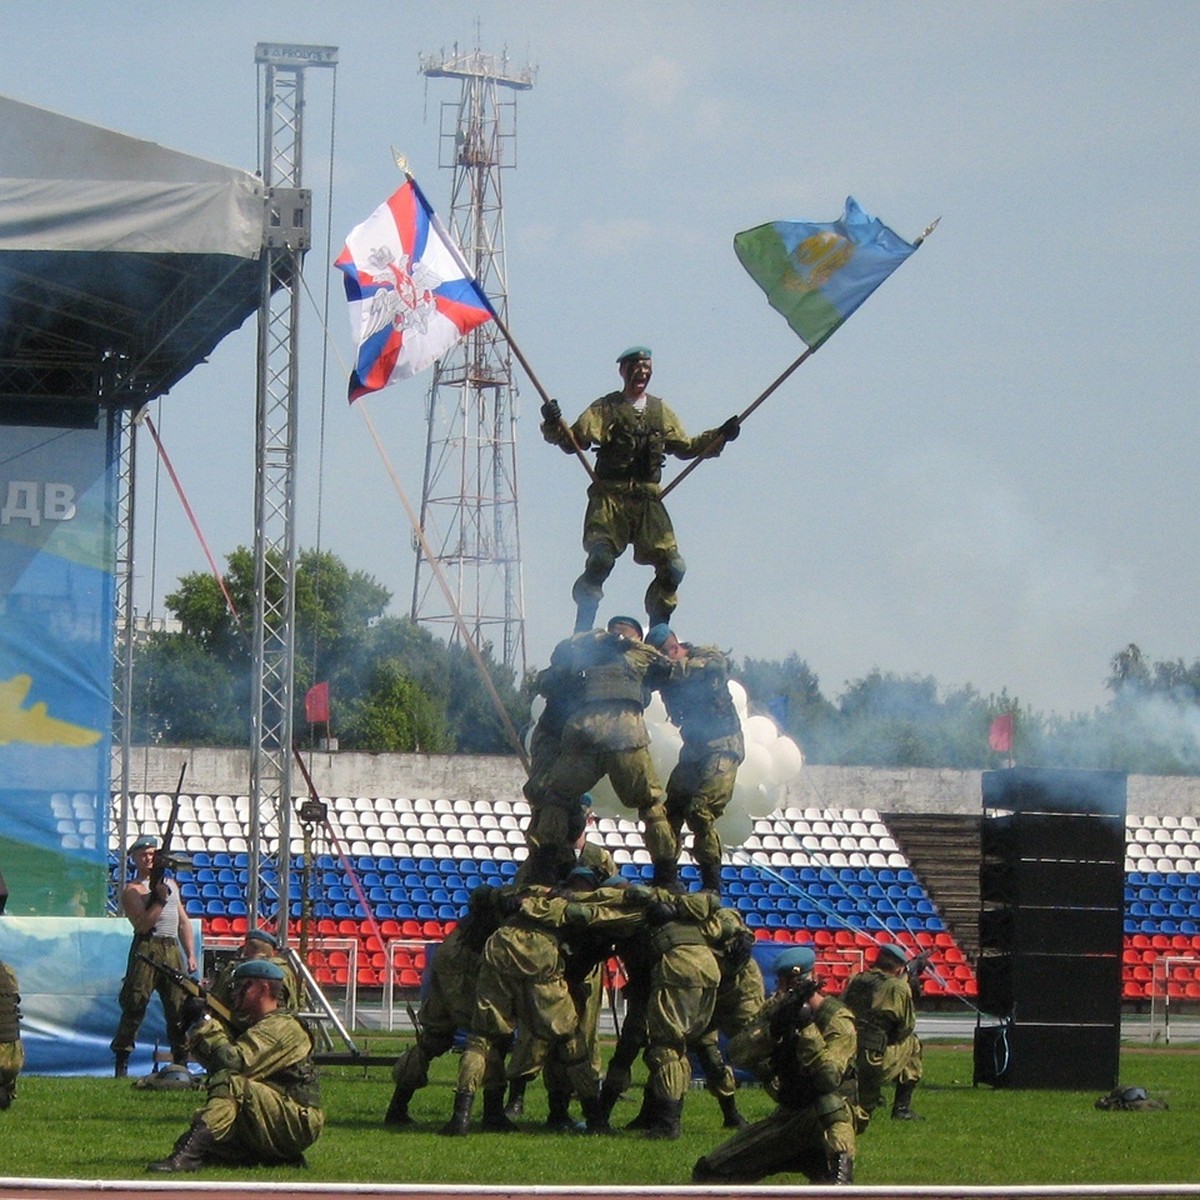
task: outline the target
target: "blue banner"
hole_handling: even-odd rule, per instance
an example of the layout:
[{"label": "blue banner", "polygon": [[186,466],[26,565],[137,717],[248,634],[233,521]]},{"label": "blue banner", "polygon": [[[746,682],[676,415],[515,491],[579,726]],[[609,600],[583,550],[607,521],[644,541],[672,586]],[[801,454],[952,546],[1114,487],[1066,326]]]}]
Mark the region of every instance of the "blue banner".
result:
[{"label": "blue banner", "polygon": [[[0,456],[0,868],[9,889],[8,914],[90,916],[104,914],[106,904],[114,617],[116,441],[109,429],[51,429],[8,426]],[[120,428],[114,413],[110,428]]]}]

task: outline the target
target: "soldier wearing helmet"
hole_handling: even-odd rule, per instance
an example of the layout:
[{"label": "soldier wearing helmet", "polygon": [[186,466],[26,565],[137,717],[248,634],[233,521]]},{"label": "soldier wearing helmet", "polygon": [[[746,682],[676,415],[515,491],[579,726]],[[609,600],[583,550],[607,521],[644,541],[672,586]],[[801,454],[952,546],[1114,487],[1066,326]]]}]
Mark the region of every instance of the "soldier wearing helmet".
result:
[{"label": "soldier wearing helmet", "polygon": [[192,1021],[188,1036],[189,1050],[206,1069],[207,1100],[167,1158],[149,1164],[147,1170],[158,1173],[191,1172],[216,1163],[304,1165],[303,1152],[319,1138],[324,1122],[319,1086],[312,1058],[313,1041],[306,1028],[281,1006],[286,975],[280,966],[266,958],[240,963],[232,978],[235,1021],[240,1033],[213,1016],[202,997],[189,997],[183,1008]]},{"label": "soldier wearing helmet", "polygon": [[596,448],[594,481],[589,488],[583,535],[586,563],[571,593],[577,606],[576,631],[592,629],[605,582],[618,559],[631,544],[636,562],[653,566],[655,574],[644,599],[651,624],[668,623],[677,603],[677,590],[686,570],[669,516],[660,498],[661,473],[667,454],[682,459],[716,455],[741,432],[738,417],[732,417],[718,428],[707,430],[694,438],[687,435],[677,416],[657,397],[647,393],[652,373],[652,352],[647,346],[632,346],[616,359],[623,387],[594,401],[569,428],[556,401],[542,405],[542,437],[569,453]]},{"label": "soldier wearing helmet", "polygon": [[852,1184],[856,1129],[862,1119],[856,1103],[854,1076],[856,1041],[853,1015],[838,999],[825,995],[815,971],[815,955],[810,946],[792,946],[776,957],[774,964],[776,991],[763,1007],[754,1024],[729,1043],[729,1059],[734,1065],[755,1071],[779,1106],[772,1114],[746,1128],[698,1160],[693,1169],[693,1183],[751,1183],[780,1172],[801,1172],[814,1182]]},{"label": "soldier wearing helmet", "polygon": [[921,1043],[915,1032],[915,1013],[907,953],[901,946],[886,944],[879,947],[874,964],[848,981],[842,998],[855,1014],[859,1033],[858,1068],[860,1102],[869,1115],[883,1103],[882,1091],[887,1084],[895,1082],[896,1090],[891,1115],[894,1120],[921,1120],[911,1107],[911,1099],[923,1072]]}]

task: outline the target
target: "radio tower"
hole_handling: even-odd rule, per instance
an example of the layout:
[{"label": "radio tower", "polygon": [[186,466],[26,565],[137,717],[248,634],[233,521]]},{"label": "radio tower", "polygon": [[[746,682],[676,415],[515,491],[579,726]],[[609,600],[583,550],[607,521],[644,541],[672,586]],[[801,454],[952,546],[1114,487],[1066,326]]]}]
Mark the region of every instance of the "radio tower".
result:
[{"label": "radio tower", "polygon": [[[433,567],[417,552],[412,601],[412,619],[432,625],[449,625],[451,644],[458,638],[458,628],[435,578],[435,567],[446,580],[466,626],[477,645],[492,644],[493,654],[521,678],[526,666],[516,464],[516,420],[511,351],[492,321],[474,330],[435,365],[427,406],[427,443],[420,516],[421,529],[437,560]],[[458,101],[442,103],[438,166],[453,169],[449,228],[497,313],[508,324],[501,172],[516,166],[516,99],[500,96],[533,88],[534,69],[510,73],[508,59],[475,51],[459,54],[456,47],[452,54],[421,55],[420,69],[427,78],[458,79],[461,85]]]}]

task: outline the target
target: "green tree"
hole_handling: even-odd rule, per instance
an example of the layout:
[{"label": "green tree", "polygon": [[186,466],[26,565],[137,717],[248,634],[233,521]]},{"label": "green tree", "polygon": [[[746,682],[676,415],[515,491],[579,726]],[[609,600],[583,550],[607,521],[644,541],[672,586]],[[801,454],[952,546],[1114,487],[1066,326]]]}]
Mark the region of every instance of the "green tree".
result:
[{"label": "green tree", "polygon": [[[377,752],[421,749],[428,752],[506,753],[515,752],[469,654],[460,647],[449,647],[409,620],[385,616],[391,593],[370,575],[350,569],[334,554],[309,550],[298,554],[296,577],[295,729],[300,741],[308,731],[303,708],[304,693],[319,680],[331,686],[331,731],[346,747]],[[253,554],[242,546],[229,555],[224,585],[239,616],[232,616],[219,582],[205,573],[188,574],[167,598],[167,607],[181,624],[180,633],[151,635],[139,649],[134,665],[135,729],[140,738],[203,745],[241,745],[249,738],[251,693],[250,630],[254,601]],[[493,661],[488,647],[483,659],[494,686],[517,728],[528,711],[509,671]]]}]

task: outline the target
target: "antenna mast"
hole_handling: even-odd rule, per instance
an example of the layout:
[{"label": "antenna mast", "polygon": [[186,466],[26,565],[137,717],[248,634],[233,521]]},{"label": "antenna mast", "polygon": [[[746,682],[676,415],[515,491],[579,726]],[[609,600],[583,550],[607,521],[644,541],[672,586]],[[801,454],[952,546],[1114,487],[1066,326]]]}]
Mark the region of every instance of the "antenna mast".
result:
[{"label": "antenna mast", "polygon": [[[516,461],[516,416],[511,351],[493,321],[477,328],[435,365],[427,406],[427,444],[419,523],[477,646],[491,643],[498,658],[520,678],[526,667]],[[501,100],[501,88],[513,93],[533,88],[535,70],[510,71],[507,55],[457,52],[421,56],[420,69],[427,78],[458,79],[461,87],[458,101],[442,103],[438,166],[453,169],[449,227],[481,287],[506,325],[508,320],[501,171],[516,166],[516,99]],[[449,626],[451,643],[459,634],[431,569],[418,551],[414,573],[412,620]]]}]

